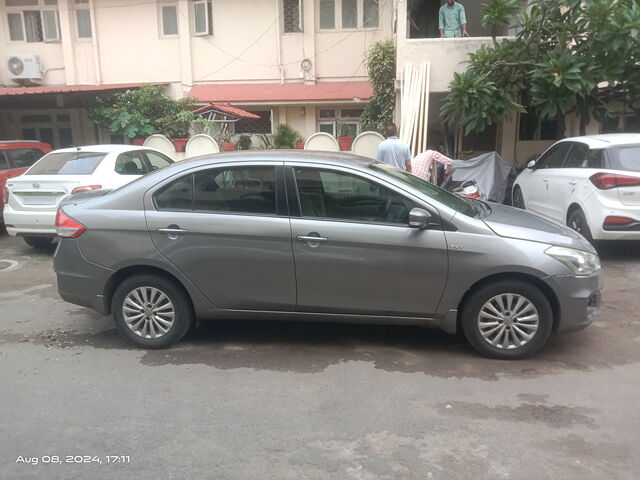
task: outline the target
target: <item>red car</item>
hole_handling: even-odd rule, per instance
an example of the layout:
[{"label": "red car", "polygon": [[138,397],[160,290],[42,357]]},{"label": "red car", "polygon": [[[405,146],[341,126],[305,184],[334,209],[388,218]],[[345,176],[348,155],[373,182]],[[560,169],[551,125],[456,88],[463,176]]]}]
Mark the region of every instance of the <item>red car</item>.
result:
[{"label": "red car", "polygon": [[2,224],[2,219],[1,214],[7,199],[4,198],[7,194],[5,187],[6,180],[22,174],[38,160],[47,153],[51,152],[52,148],[49,144],[37,141],[23,140],[15,140],[11,141],[0,141],[0,192],[3,201],[0,204],[0,224]]}]

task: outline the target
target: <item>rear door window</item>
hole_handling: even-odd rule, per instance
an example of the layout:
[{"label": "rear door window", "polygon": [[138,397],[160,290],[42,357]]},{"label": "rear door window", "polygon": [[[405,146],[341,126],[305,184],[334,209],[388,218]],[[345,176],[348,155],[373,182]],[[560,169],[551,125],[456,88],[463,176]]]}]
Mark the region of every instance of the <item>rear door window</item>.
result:
[{"label": "rear door window", "polygon": [[122,153],[117,158],[115,166],[115,172],[121,175],[145,175],[148,171],[146,164],[144,160],[144,155],[143,151],[131,151]]},{"label": "rear door window", "polygon": [[25,175],[89,175],[93,173],[107,154],[100,152],[55,152],[46,155],[37,162]]},{"label": "rear door window", "polygon": [[571,142],[563,142],[553,146],[536,162],[536,169],[562,168],[563,164],[568,151],[571,146]]},{"label": "rear door window", "polygon": [[7,170],[10,168],[7,160],[4,154],[4,152],[0,151],[0,171]]},{"label": "rear door window", "polygon": [[276,214],[275,177],[275,166],[248,166],[246,167],[236,167],[220,168],[202,171],[195,174],[194,189],[194,209],[202,211],[241,213],[250,214]]},{"label": "rear door window", "polygon": [[173,163],[170,159],[156,152],[150,151],[145,151],[146,159],[147,157],[149,167],[149,171],[154,171],[165,167]]},{"label": "rear door window", "polygon": [[193,206],[193,175],[189,174],[171,182],[163,187],[155,193],[154,197],[155,205],[158,210],[192,210]]},{"label": "rear door window", "polygon": [[587,160],[587,154],[589,150],[588,146],[584,144],[575,142],[574,142],[565,164],[565,168],[582,168]]},{"label": "rear door window", "polygon": [[38,160],[43,157],[44,153],[38,149],[28,148],[21,149],[16,149],[4,150],[9,160],[9,164],[14,168],[26,168],[30,167]]}]

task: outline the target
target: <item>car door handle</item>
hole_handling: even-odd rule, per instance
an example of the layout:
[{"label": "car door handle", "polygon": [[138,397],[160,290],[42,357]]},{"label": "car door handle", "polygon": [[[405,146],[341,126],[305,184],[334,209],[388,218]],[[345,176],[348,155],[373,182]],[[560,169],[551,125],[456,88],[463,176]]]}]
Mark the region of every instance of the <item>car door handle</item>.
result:
[{"label": "car door handle", "polygon": [[188,232],[189,231],[185,229],[175,228],[160,228],[156,230],[161,233],[174,234],[183,234]]},{"label": "car door handle", "polygon": [[324,242],[328,241],[328,238],[324,237],[316,236],[304,235],[300,235],[296,237],[299,241],[310,242]]},{"label": "car door handle", "polygon": [[541,180],[544,182],[548,182],[549,180],[549,178],[547,177],[545,177]]},{"label": "car door handle", "polygon": [[568,182],[570,184],[568,185],[574,186],[578,183],[577,182],[576,180],[572,180]]}]

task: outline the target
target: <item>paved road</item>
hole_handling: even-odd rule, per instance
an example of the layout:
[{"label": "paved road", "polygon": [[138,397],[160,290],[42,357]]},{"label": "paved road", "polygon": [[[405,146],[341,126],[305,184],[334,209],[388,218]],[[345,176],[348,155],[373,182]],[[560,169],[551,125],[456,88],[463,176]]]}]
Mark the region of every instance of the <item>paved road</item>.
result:
[{"label": "paved road", "polygon": [[[604,307],[595,324],[587,330],[554,338],[535,358],[515,363],[478,358],[459,338],[426,329],[281,323],[229,322],[201,327],[175,348],[163,351],[145,351],[130,347],[115,332],[109,319],[83,308],[64,303],[57,297],[50,253],[38,253],[19,241],[0,233],[0,478],[85,479],[111,478],[162,479],[475,479],[640,479],[640,415],[638,407],[640,395],[640,245],[609,246],[603,253],[606,282]],[[102,464],[42,464],[51,456],[99,455]],[[106,455],[127,455],[130,462],[106,464]],[[38,466],[15,461],[19,458],[39,460]]]}]

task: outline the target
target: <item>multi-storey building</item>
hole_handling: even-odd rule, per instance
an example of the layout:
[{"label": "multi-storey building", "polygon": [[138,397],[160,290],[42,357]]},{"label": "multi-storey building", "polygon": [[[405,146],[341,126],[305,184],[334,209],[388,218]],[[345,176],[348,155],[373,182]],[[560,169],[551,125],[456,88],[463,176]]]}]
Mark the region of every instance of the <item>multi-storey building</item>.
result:
[{"label": "multi-storey building", "polygon": [[[174,97],[189,95],[203,102],[229,102],[260,115],[260,120],[238,122],[235,129],[247,133],[271,133],[277,124],[287,123],[305,137],[317,131],[335,132],[336,118],[341,117],[354,134],[359,131],[359,116],[371,93],[363,55],[375,41],[392,37],[393,0],[0,0],[0,85],[0,138],[37,138],[56,146],[116,141],[109,132],[98,128],[88,119],[85,107],[95,96],[147,84],[163,84]],[[21,87],[11,76],[7,61],[13,54],[39,59],[42,74],[37,86]]]}]

